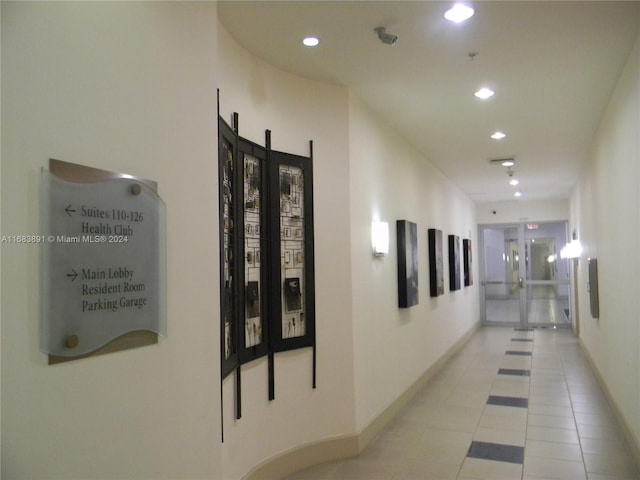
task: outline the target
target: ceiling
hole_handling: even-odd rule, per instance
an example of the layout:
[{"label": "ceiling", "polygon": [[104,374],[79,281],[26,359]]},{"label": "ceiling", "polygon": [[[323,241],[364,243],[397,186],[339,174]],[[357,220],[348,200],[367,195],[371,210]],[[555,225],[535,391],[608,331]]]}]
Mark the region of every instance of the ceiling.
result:
[{"label": "ceiling", "polygon": [[[219,1],[218,10],[221,23],[242,46],[275,66],[304,77],[347,86],[477,203],[513,200],[516,188],[522,191],[522,200],[567,199],[580,174],[599,122],[637,36],[640,22],[640,1],[474,1],[475,15],[464,23],[454,25],[442,16],[453,2],[425,1],[303,1]],[[489,159],[516,156],[515,174],[521,185],[510,187],[505,167],[489,164]],[[380,25],[399,38],[394,45],[383,44],[373,30]],[[476,98],[474,92],[485,85],[497,93],[487,101]],[[306,35],[318,36],[321,44],[314,48],[304,47],[301,42]],[[491,140],[490,135],[499,129],[508,135],[503,140]]]}]

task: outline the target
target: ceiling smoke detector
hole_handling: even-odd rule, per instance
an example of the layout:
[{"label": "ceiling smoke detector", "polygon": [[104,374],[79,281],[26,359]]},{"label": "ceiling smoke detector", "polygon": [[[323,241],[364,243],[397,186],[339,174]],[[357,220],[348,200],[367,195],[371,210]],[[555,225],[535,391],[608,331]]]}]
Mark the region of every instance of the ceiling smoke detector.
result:
[{"label": "ceiling smoke detector", "polygon": [[390,45],[394,45],[398,38],[397,36],[386,32],[386,28],[381,26],[374,29],[374,31],[378,36],[379,40],[384,44]]}]

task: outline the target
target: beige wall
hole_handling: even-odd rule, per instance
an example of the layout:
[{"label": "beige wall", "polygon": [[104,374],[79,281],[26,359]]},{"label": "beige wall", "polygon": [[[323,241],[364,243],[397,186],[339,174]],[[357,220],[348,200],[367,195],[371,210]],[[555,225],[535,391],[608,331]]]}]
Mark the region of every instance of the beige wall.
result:
[{"label": "beige wall", "polygon": [[[168,281],[168,336],[157,345],[49,367],[39,348],[39,254],[36,247],[2,246],[2,478],[241,478],[259,464],[300,446],[352,437],[416,379],[478,320],[476,287],[432,301],[427,298],[426,227],[431,226],[474,239],[474,214],[471,202],[427,164],[343,88],[300,79],[280,71],[249,55],[218,25],[215,3],[99,2],[2,3],[2,233],[7,235],[39,233],[39,171],[53,158],[155,179],[167,207]],[[242,136],[263,144],[265,128],[271,129],[274,149],[305,155],[314,140],[314,181],[318,389],[311,389],[311,351],[307,349],[276,355],[276,401],[267,401],[267,373],[264,358],[243,367],[243,419],[233,419],[233,384],[225,380],[221,405],[219,382],[218,277],[216,91],[219,86],[223,118],[239,113]],[[376,208],[389,219],[412,218],[421,226],[421,306],[401,313],[396,307],[395,266],[393,254],[381,262],[370,253],[370,220]],[[221,444],[220,406],[224,407],[225,443]],[[370,312],[367,302],[374,297],[381,310]],[[393,153],[402,155],[402,165],[387,161]],[[385,270],[368,279],[368,269]],[[377,334],[369,325],[382,326]]]},{"label": "beige wall", "polygon": [[[276,377],[287,377],[287,391],[269,405],[259,404],[239,422],[225,423],[224,468],[232,478],[245,471],[247,467],[299,445],[359,433],[403,392],[478,321],[477,286],[431,301],[428,296],[428,282],[426,234],[429,225],[475,240],[475,212],[472,202],[366,108],[343,88],[300,79],[273,68],[244,51],[220,25],[219,38],[221,113],[227,120],[235,110],[240,114],[240,134],[261,144],[265,128],[272,129],[273,148],[306,154],[306,139],[314,139],[314,172],[318,356],[319,388],[309,394],[307,367],[299,368],[299,362],[309,356],[309,352],[289,353],[277,366]],[[406,311],[398,310],[395,252],[382,260],[371,255],[371,219],[377,214],[393,224],[400,218],[412,219],[420,226],[421,305]],[[256,367],[246,367],[253,377],[242,392],[249,398],[264,398],[266,366],[256,362]],[[232,397],[232,382],[225,382],[225,409],[229,408]],[[246,442],[248,435],[257,441]]]},{"label": "beige wall", "polygon": [[2,245],[2,478],[221,478],[219,363],[217,316],[218,237],[215,222],[217,208],[216,159],[216,5],[211,3],[153,2],[2,2],[2,235],[39,234],[39,172],[53,158],[150,178],[158,182],[159,192],[167,206],[168,310],[168,336],[156,345],[53,366],[39,350],[39,252],[36,246]]},{"label": "beige wall", "polygon": [[[2,235],[39,233],[39,170],[54,158],[155,179],[167,207],[168,281],[168,336],[157,345],[49,367],[39,348],[39,252],[34,246],[2,245],[2,478],[241,478],[259,464],[300,446],[352,436],[362,431],[479,321],[477,285],[433,299],[428,296],[427,228],[433,227],[477,241],[476,225],[484,216],[473,203],[346,89],[297,78],[268,65],[242,50],[217,22],[215,2],[2,2]],[[309,139],[314,141],[314,181],[318,389],[311,389],[311,356],[309,348],[276,355],[276,401],[267,401],[266,364],[262,359],[243,367],[243,419],[233,420],[231,380],[224,381],[221,406],[219,367],[216,90],[219,86],[223,117],[239,112],[241,135],[262,144],[265,129],[271,129],[274,149],[307,155]],[[571,222],[590,255],[598,255],[601,271],[601,319],[588,318],[585,261],[580,262],[579,281],[583,338],[637,438],[640,431],[638,299],[634,289],[640,268],[637,250],[639,230],[638,203],[638,46],[601,125],[590,168],[571,199]],[[397,219],[413,220],[419,227],[420,305],[404,311],[397,308],[394,224]],[[382,259],[371,256],[370,223],[376,216],[391,223],[391,254]],[[225,444],[221,444],[220,406],[224,407]],[[552,210],[564,220],[568,205],[556,204]]]},{"label": "beige wall", "polygon": [[304,155],[309,155],[309,140],[313,140],[315,266],[317,351],[317,389],[311,389],[311,349],[275,354],[275,401],[269,402],[267,396],[267,364],[263,359],[242,367],[243,419],[233,420],[233,377],[228,377],[224,382],[225,441],[222,446],[224,478],[238,478],[258,464],[278,454],[299,446],[351,434],[355,432],[354,405],[352,306],[349,198],[349,150],[347,92],[345,88],[304,80],[274,68],[246,52],[219,26],[219,49],[221,114],[227,121],[235,110],[239,115],[240,135],[264,146],[265,129],[271,129],[272,149]]},{"label": "beige wall", "polygon": [[[587,169],[571,198],[571,229],[575,229],[585,250],[578,267],[579,311],[581,338],[602,377],[635,441],[637,447],[640,443],[640,304],[637,291],[640,274],[640,219],[639,215],[640,149],[638,133],[640,128],[640,41],[638,39],[598,128]],[[587,261],[589,257],[598,259],[600,316],[597,320],[590,316]]]},{"label": "beige wall", "polygon": [[[375,117],[361,101],[352,96],[350,103],[350,154],[353,299],[353,315],[357,429],[361,431],[407,389],[457,341],[479,321],[478,302],[477,261],[474,269],[475,285],[455,292],[448,292],[448,264],[444,269],[446,293],[435,299],[429,297],[428,249],[427,236],[428,227],[443,230],[443,252],[447,256],[446,235],[451,234],[472,239],[476,259],[477,237],[474,204],[424,158],[387,125]],[[418,225],[419,305],[407,309],[398,309],[397,284],[396,221],[400,219],[410,220]],[[385,257],[373,257],[371,247],[371,223],[375,218],[390,223],[390,254]]]}]

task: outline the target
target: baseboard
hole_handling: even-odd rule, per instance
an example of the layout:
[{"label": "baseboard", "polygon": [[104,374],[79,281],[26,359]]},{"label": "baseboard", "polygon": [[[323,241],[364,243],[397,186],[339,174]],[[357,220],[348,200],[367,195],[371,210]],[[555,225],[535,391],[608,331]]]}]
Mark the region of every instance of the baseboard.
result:
[{"label": "baseboard", "polygon": [[480,326],[480,322],[478,322],[451,347],[406,390],[401,394],[387,407],[374,418],[369,423],[358,435],[360,452],[366,448],[371,442],[384,428],[409,402],[416,394],[426,386],[427,382],[441,370],[444,366],[471,338],[476,331]]},{"label": "baseboard", "polygon": [[244,478],[244,480],[269,480],[280,479],[296,472],[312,466],[327,462],[350,458],[359,455],[358,442],[358,436],[354,434],[332,438],[297,446],[268,459],[252,469]]},{"label": "baseboard", "polygon": [[358,434],[345,435],[296,446],[264,461],[252,469],[243,479],[248,480],[269,480],[280,479],[296,472],[312,466],[327,462],[351,458],[360,454],[376,437],[384,428],[388,424],[447,362],[467,343],[480,326],[479,321],[451,347],[406,390],[402,393],[388,406],[377,415]]},{"label": "baseboard", "polygon": [[638,439],[634,436],[633,432],[618,406],[607,385],[604,380],[604,378],[586,347],[582,341],[582,339],[579,339],[579,344],[583,353],[596,377],[599,384],[606,397],[613,414],[617,421],[624,435],[632,454],[633,455],[638,466],[640,469],[640,445]]}]

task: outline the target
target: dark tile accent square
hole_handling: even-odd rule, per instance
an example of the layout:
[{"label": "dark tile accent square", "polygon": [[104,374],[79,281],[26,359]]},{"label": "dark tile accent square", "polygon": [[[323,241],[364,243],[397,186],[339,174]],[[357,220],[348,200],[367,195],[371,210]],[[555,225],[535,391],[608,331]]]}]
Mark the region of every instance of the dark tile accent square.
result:
[{"label": "dark tile accent square", "polygon": [[506,375],[526,376],[530,376],[530,370],[514,369],[508,369],[500,368],[497,374]]},{"label": "dark tile accent square", "polygon": [[524,351],[516,351],[510,350],[505,352],[506,355],[513,355],[528,356],[532,356],[532,352]]},{"label": "dark tile accent square", "polygon": [[491,405],[506,406],[515,407],[528,408],[528,398],[497,396],[491,395],[488,399],[487,404]]},{"label": "dark tile accent square", "polygon": [[523,464],[524,456],[524,447],[498,444],[483,442],[472,441],[471,445],[467,453],[467,457],[489,460],[499,461],[519,464]]},{"label": "dark tile accent square", "polygon": [[533,339],[523,338],[512,338],[511,341],[524,342],[533,342]]}]

